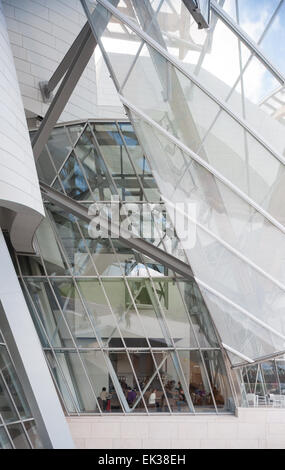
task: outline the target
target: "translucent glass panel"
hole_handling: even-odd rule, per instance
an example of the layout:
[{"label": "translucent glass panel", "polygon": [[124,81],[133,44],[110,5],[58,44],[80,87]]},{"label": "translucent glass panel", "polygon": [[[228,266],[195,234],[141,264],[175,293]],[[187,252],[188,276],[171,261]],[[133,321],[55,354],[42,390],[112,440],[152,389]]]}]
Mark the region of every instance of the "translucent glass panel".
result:
[{"label": "translucent glass panel", "polygon": [[[163,150],[169,141],[149,125],[137,119],[136,128],[141,139],[147,143],[147,150],[152,157],[153,172],[163,194],[167,194],[171,203],[183,203],[187,202],[195,206],[195,210],[190,214],[188,229],[196,233],[189,245],[180,237],[186,249],[194,272],[198,278],[230,299],[248,310],[252,314],[277,330],[284,332],[284,327],[280,308],[284,294],[284,290],[256,270],[248,263],[229,250],[223,242],[227,242],[259,267],[279,280],[284,278],[283,265],[279,260],[284,258],[282,254],[285,248],[284,234],[256,212],[246,203],[206,170],[189,158],[189,168],[178,181],[173,184],[172,194],[164,181],[171,181],[166,168],[162,163]],[[277,338],[274,349],[284,343]],[[172,151],[169,155],[174,159],[177,152]],[[272,295],[276,297],[276,302],[272,303]],[[278,262],[276,247],[278,246]]]},{"label": "translucent glass panel", "polygon": [[[152,47],[145,44],[133,65],[123,90],[123,94],[134,105],[140,109],[208,161],[228,179],[248,194],[259,203],[263,202],[269,191],[269,187],[266,183],[269,175],[275,177],[279,163],[270,153],[265,151],[257,142],[248,143],[249,136],[240,125],[235,122],[225,113],[220,117],[219,107],[205,94]],[[231,98],[231,107],[237,106],[239,112],[246,115],[255,128],[262,130],[273,147],[283,151],[284,145],[282,138],[282,131],[274,121],[268,121],[268,116],[259,111],[255,103],[259,102],[264,94],[268,94],[278,83],[257,59],[253,58],[244,71],[242,87],[239,82],[240,71],[243,64],[250,56],[249,50],[242,44],[241,49],[241,55],[238,54],[238,41],[236,37],[225,25],[215,18],[213,13],[213,21],[218,41],[216,55],[224,60],[224,54],[221,47],[230,43],[225,36],[229,35],[236,45],[237,56],[235,61],[236,71],[225,96],[220,97]],[[260,178],[259,172],[254,165],[260,168],[264,168],[259,160],[256,165],[256,153],[266,155],[270,172]],[[221,68],[217,66],[217,59],[214,55],[211,60],[214,65],[224,78],[228,69],[232,74],[233,66]],[[225,127],[230,123],[230,130],[223,132],[222,136],[216,134],[218,124],[215,125],[216,119]],[[232,86],[236,86],[238,90],[244,94],[245,101],[242,106],[241,94],[239,100],[230,92]],[[211,89],[215,81],[211,73],[208,87],[214,95],[220,96],[218,87]],[[117,54],[117,63],[113,65],[115,73],[124,65],[120,59],[121,54]],[[211,135],[204,147],[202,139],[211,128]],[[256,73],[260,78],[259,82],[263,83],[258,91],[256,85]],[[229,55],[233,58],[233,47],[228,47]],[[241,148],[235,148],[233,142],[241,142]],[[157,27],[153,36],[159,43]],[[211,52],[216,48],[214,39],[211,43]],[[217,32],[222,28],[226,30],[225,35]],[[138,85],[144,93],[136,93]],[[203,61],[207,62],[207,53]],[[226,65],[230,61],[225,60]],[[149,76],[153,77],[150,82]]]}]

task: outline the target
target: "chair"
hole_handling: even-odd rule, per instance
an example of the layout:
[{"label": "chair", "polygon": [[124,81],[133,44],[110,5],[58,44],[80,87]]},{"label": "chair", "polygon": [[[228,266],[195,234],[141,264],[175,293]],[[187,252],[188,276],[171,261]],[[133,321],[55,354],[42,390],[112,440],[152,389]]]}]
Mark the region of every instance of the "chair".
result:
[{"label": "chair", "polygon": [[273,407],[284,407],[285,405],[285,396],[283,395],[271,394],[269,396],[270,402],[271,402]]},{"label": "chair", "polygon": [[247,395],[246,393],[247,403],[250,406],[254,406],[254,407],[258,406],[258,399],[257,395],[256,395],[252,393],[248,393]]}]

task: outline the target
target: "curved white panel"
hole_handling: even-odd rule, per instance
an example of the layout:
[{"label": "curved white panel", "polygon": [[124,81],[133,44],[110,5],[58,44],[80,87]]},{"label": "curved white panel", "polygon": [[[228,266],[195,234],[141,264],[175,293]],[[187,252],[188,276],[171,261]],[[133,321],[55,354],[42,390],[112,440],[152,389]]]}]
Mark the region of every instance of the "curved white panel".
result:
[{"label": "curved white panel", "polygon": [[34,233],[44,215],[43,207],[33,155],[22,101],[15,68],[1,3],[0,0],[0,54],[1,58],[0,79],[0,118],[1,122],[0,133],[0,207],[9,209],[9,227],[11,240],[16,250],[26,252],[33,252],[32,242]]}]

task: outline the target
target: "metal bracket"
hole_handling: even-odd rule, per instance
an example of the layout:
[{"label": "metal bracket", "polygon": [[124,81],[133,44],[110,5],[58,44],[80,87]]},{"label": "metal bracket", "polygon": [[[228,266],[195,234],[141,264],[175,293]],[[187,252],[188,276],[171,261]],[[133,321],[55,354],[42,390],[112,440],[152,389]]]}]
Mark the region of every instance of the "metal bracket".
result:
[{"label": "metal bracket", "polygon": [[40,81],[39,83],[39,87],[41,92],[42,98],[44,103],[50,103],[52,100],[54,96],[52,92],[49,90],[48,83],[50,82],[46,81]]}]

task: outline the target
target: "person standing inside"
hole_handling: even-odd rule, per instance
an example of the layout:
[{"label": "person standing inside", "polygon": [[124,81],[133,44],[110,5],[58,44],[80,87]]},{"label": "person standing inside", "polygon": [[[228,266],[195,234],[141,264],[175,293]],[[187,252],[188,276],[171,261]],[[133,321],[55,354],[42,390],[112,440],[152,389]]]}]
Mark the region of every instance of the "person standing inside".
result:
[{"label": "person standing inside", "polygon": [[108,395],[106,389],[106,387],[103,387],[101,393],[100,392],[100,397],[102,401],[103,411],[106,411],[107,407],[108,399]]}]

